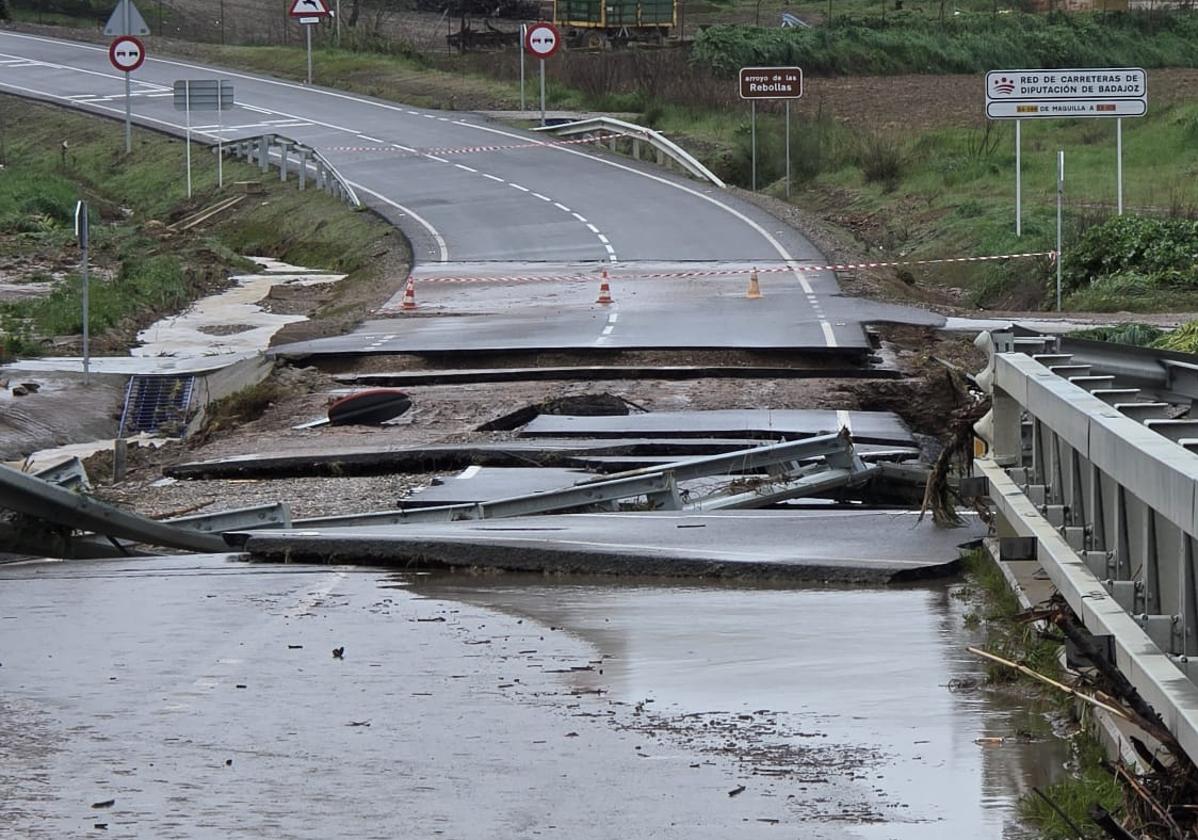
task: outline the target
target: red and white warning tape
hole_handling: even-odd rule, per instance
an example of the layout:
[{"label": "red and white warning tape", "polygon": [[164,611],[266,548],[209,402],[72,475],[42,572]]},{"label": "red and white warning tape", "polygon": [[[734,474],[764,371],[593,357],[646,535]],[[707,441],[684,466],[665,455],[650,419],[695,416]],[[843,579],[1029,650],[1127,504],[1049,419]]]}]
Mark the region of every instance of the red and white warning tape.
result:
[{"label": "red and white warning tape", "polygon": [[[731,277],[747,275],[755,271],[759,274],[773,274],[797,272],[808,273],[948,264],[990,262],[1047,257],[1053,263],[1056,258],[1056,251],[1046,251],[998,255],[933,259],[788,266],[784,265],[773,265],[762,268],[731,268],[716,270],[615,273],[611,278],[617,280],[662,279],[684,279],[708,277]],[[466,276],[442,276],[432,275],[415,278],[422,283],[443,283],[452,284],[561,282],[581,280],[591,281],[595,277],[590,273],[570,274],[520,275]]]},{"label": "red and white warning tape", "polygon": [[430,148],[411,150],[400,149],[390,145],[360,146],[336,146],[322,147],[322,152],[338,152],[361,153],[373,152],[393,154],[408,157],[420,157],[428,154],[443,155],[470,154],[497,151],[542,148],[551,148],[604,142],[620,135],[607,134],[571,140],[561,141],[465,147],[437,148]]}]

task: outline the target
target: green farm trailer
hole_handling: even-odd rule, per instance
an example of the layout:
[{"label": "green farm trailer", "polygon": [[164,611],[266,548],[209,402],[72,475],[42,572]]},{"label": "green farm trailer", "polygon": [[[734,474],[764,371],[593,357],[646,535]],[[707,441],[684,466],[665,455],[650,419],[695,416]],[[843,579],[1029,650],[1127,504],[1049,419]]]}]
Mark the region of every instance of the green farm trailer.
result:
[{"label": "green farm trailer", "polygon": [[668,36],[672,27],[676,25],[677,0],[554,0],[554,23],[560,28],[567,45],[598,48],[638,41],[661,42]]}]

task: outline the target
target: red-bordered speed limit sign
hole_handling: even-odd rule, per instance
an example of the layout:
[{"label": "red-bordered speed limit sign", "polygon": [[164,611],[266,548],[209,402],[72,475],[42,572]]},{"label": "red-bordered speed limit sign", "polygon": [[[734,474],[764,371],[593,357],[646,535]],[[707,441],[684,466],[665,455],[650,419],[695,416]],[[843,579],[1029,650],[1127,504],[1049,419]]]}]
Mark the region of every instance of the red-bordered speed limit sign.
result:
[{"label": "red-bordered speed limit sign", "polygon": [[111,43],[109,49],[109,58],[111,63],[117,70],[128,73],[136,70],[142,65],[145,59],[145,48],[141,40],[133,36],[126,35],[114,39]]},{"label": "red-bordered speed limit sign", "polygon": [[527,53],[536,58],[545,59],[553,56],[560,47],[561,39],[559,31],[553,24],[546,22],[539,22],[528,26],[526,31],[524,47]]}]

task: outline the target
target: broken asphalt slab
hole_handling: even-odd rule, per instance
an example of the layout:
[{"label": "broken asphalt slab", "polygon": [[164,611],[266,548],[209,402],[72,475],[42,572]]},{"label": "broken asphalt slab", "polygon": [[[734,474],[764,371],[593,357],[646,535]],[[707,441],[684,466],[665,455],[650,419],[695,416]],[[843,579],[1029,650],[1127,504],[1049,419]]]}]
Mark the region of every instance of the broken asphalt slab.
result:
[{"label": "broken asphalt slab", "polygon": [[366,563],[407,568],[488,568],[513,571],[638,576],[665,576],[771,580],[806,582],[887,583],[952,574],[960,560],[959,546],[981,538],[985,527],[971,516],[967,528],[941,529],[912,511],[889,511],[717,512],[693,515],[673,513],[617,514],[577,514],[445,523],[414,523],[392,526],[242,532],[225,535],[228,542],[258,560]]},{"label": "broken asphalt slab", "polygon": [[579,416],[542,414],[527,424],[520,434],[524,436],[573,436],[608,437],[665,435],[683,437],[717,436],[722,437],[763,437],[792,439],[831,433],[847,428],[856,442],[914,445],[913,435],[898,416],[890,412],[802,409],[726,410],[659,412],[611,416]]}]

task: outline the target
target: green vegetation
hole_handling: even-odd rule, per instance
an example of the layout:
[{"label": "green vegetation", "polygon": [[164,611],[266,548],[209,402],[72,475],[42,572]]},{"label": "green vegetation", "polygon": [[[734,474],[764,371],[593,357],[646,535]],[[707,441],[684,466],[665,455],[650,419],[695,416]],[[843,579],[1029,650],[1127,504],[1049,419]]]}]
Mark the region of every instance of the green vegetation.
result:
[{"label": "green vegetation", "polygon": [[234,428],[260,418],[273,403],[286,396],[286,388],[274,377],[270,377],[260,382],[244,388],[210,404],[206,410],[206,417],[202,434],[209,435],[225,429]]},{"label": "green vegetation", "polygon": [[[137,130],[133,155],[123,154],[123,129],[119,124],[0,96],[0,143],[5,165],[0,171],[0,257],[8,266],[6,282],[41,282],[50,287],[47,295],[0,301],[0,360],[44,352],[43,338],[81,334],[81,287],[72,213],[78,198],[89,202],[91,227],[90,329],[103,347],[104,333],[112,333],[111,343],[128,343],[138,328],[224,286],[230,271],[250,267],[237,253],[261,254],[308,266],[364,274],[392,230],[368,215],[351,212],[330,196],[273,182],[264,198],[247,200],[201,229],[174,235],[163,225],[219,200],[215,163],[207,153],[193,155],[194,200],[186,199],[183,143]],[[248,165],[225,161],[226,183],[260,179],[260,172]]]},{"label": "green vegetation", "polygon": [[[1052,678],[1061,679],[1060,643],[1043,637],[1030,623],[1016,621],[1022,608],[1002,573],[986,551],[977,550],[966,557],[965,566],[968,583],[966,594],[977,610],[966,619],[969,626],[984,625],[987,636],[985,648]],[[1090,735],[1083,732],[1071,738],[1076,763],[1069,775],[1044,788],[1043,792],[1079,827],[1093,827],[1088,815],[1089,806],[1097,802],[1116,815],[1121,812],[1123,797],[1119,783],[1103,765],[1104,756],[1101,745]],[[1037,825],[1046,840],[1077,840],[1077,836],[1064,820],[1038,796],[1032,793],[1021,799],[1020,808],[1024,818]],[[1041,691],[1042,683],[1033,683],[1013,670],[996,664],[986,667],[990,684],[1013,684],[1023,681]],[[1064,712],[1073,713],[1077,710],[1069,696],[1061,692],[1045,691],[1042,695]],[[1095,829],[1092,836],[1098,838],[1102,833]]]},{"label": "green vegetation", "polygon": [[[985,550],[979,548],[966,556],[964,566],[970,586],[969,592],[978,595],[973,599],[977,607],[969,623],[984,626],[986,633],[985,649],[1002,657],[1019,662],[1043,675],[1058,679],[1061,671],[1058,655],[1061,647],[1059,642],[1042,637],[1032,624],[1014,621],[1023,608],[997,565]],[[987,678],[992,683],[1012,683],[1022,678],[1018,672],[990,662],[987,666]]]},{"label": "green vegetation", "polygon": [[1076,331],[1069,333],[1070,338],[1077,338],[1143,347],[1151,346],[1166,334],[1164,330],[1148,325],[1133,322],[1116,326],[1105,326]]},{"label": "green vegetation", "polygon": [[[1042,792],[1078,826],[1090,830],[1086,836],[1097,839],[1107,836],[1094,826],[1089,817],[1089,808],[1095,803],[1102,805],[1107,811],[1117,815],[1122,814],[1124,797],[1119,781],[1104,765],[1105,756],[1101,744],[1089,734],[1078,734],[1073,739],[1076,766],[1069,776],[1044,788]],[[1038,826],[1043,840],[1078,840],[1077,834],[1067,822],[1040,797],[1033,794],[1023,797],[1019,807],[1024,818]]]},{"label": "green vegetation", "polygon": [[838,17],[821,27],[776,29],[734,25],[712,26],[695,37],[693,60],[728,77],[744,66],[796,65],[813,74],[977,73],[1000,67],[1198,66],[1198,16],[1189,14],[1163,16],[1133,13],[1051,15],[1016,14],[996,15],[964,13],[939,20],[917,14],[899,13],[884,17],[866,16]]}]

